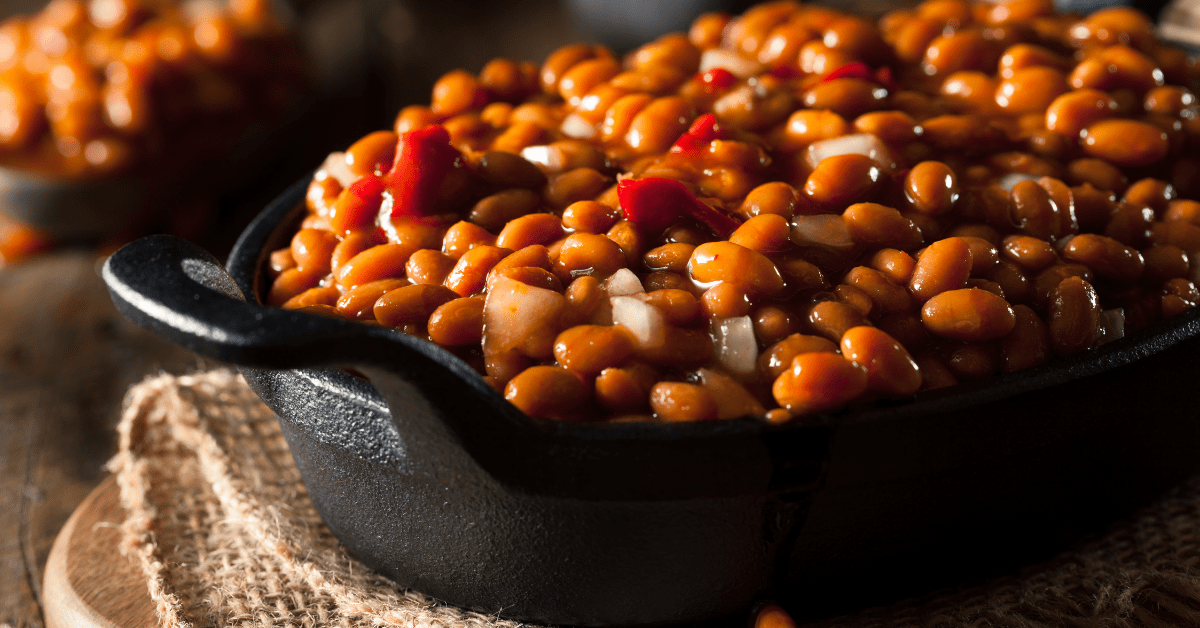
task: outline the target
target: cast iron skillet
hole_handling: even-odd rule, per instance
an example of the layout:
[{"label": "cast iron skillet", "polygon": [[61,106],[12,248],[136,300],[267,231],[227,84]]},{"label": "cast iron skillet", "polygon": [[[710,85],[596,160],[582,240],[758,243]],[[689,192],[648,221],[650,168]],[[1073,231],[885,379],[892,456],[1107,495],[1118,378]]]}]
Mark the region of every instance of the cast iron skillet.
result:
[{"label": "cast iron skillet", "polygon": [[[144,238],[114,253],[103,270],[116,307],[140,325],[199,353],[239,364],[251,386],[277,414],[308,491],[326,523],[352,554],[401,584],[457,605],[520,620],[573,625],[654,625],[710,620],[746,612],[755,599],[771,595],[802,616],[833,612],[995,572],[1057,549],[1200,469],[1200,414],[1193,390],[1200,372],[1198,308],[1147,331],[1052,365],[900,403],[864,407],[817,425],[772,427],[752,418],[700,424],[575,424],[530,419],[508,404],[463,362],[435,346],[389,330],[261,306],[266,255],[284,244],[303,212],[304,181],[275,200],[244,232],[223,271],[212,255],[167,235]],[[336,369],[351,366],[369,377],[369,382]]]}]

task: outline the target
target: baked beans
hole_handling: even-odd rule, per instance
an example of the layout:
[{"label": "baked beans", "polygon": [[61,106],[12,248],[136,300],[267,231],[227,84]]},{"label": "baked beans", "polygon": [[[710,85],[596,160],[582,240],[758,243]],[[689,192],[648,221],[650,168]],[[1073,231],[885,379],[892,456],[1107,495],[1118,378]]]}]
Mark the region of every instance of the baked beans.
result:
[{"label": "baked beans", "polygon": [[[1152,32],[1127,9],[1081,18],[1055,15],[1049,2],[928,1],[885,17],[875,26],[828,8],[813,12],[790,2],[764,4],[739,17],[702,15],[686,35],[669,35],[620,59],[603,47],[572,45],[559,49],[537,70],[499,59],[476,75],[455,69],[435,85],[430,106],[404,110],[393,130],[368,135],[345,152],[348,171],[319,171],[306,199],[311,216],[287,248],[271,254],[271,302],[293,308],[328,309],[427,338],[463,356],[529,415],[562,420],[703,421],[753,415],[771,422],[798,421],[881,398],[904,399],[915,393],[1037,366],[1088,349],[1195,306],[1200,209],[1178,157],[1200,148],[1193,134],[1200,66],[1180,63],[1161,69]],[[785,618],[766,612],[759,622],[774,627]]]}]

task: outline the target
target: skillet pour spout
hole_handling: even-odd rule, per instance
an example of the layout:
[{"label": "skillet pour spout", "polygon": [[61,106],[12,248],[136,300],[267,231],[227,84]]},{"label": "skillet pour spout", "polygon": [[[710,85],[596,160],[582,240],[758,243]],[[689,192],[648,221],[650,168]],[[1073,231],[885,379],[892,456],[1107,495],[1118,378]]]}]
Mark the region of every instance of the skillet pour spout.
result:
[{"label": "skillet pour spout", "polygon": [[459,606],[523,621],[592,626],[642,626],[704,621],[745,613],[757,598],[772,596],[801,618],[839,612],[999,574],[1060,551],[1200,470],[1200,409],[1193,384],[1200,376],[1200,307],[1091,351],[977,384],[920,394],[915,401],[863,407],[823,423],[772,426],[752,418],[699,424],[589,424],[529,419],[509,404],[462,361],[437,346],[391,330],[261,306],[268,255],[287,243],[302,214],[306,178],[287,190],[245,229],[223,270],[211,255],[179,239],[154,235],[115,252],[103,271],[117,308],[135,322],[198,353],[238,364],[250,385],[277,415],[309,494],[329,527],[353,555],[403,585]]},{"label": "skillet pour spout", "polygon": [[[761,424],[750,419],[693,426],[576,424],[530,419],[506,401],[466,364],[434,345],[394,331],[253,304],[209,253],[171,236],[151,236],[121,249],[106,262],[103,273],[118,309],[136,323],[204,355],[242,365],[247,378],[279,416],[310,496],[334,533],[356,557],[400,583],[456,605],[522,620],[575,625],[653,625],[717,618],[743,611],[770,588],[806,512],[826,455],[828,430],[818,427],[767,438]],[[366,375],[386,406],[353,402],[368,395],[361,380],[342,387],[345,372],[322,370],[350,366]]]}]

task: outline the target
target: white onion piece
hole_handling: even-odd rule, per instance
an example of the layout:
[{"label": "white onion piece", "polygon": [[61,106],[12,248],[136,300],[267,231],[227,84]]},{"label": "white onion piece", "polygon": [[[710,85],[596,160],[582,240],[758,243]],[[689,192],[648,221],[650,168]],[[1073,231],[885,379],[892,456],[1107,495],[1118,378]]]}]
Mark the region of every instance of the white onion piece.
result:
[{"label": "white onion piece", "polygon": [[622,268],[617,271],[606,280],[601,286],[610,297],[617,297],[646,292],[637,275],[627,268]]},{"label": "white onion piece", "polygon": [[1018,173],[1011,173],[1003,176],[997,181],[997,185],[1002,188],[1005,192],[1011,192],[1015,185],[1022,181],[1033,181],[1035,182],[1042,177],[1038,176]]},{"label": "white onion piece", "polygon": [[814,246],[828,249],[841,250],[846,250],[854,248],[854,241],[841,215],[835,214],[820,214],[816,215],[798,215],[792,219],[791,241],[799,246]]},{"label": "white onion piece", "polygon": [[595,126],[578,114],[572,113],[566,117],[560,127],[560,131],[568,137],[579,139],[588,139],[594,137],[598,132]]},{"label": "white onion piece", "polygon": [[639,348],[647,348],[659,346],[665,341],[666,325],[664,316],[658,308],[635,297],[627,296],[610,298],[613,322],[626,328],[633,336]]},{"label": "white onion piece", "polygon": [[552,342],[566,297],[557,291],[530,286],[507,277],[498,277],[490,286],[486,295],[483,309],[484,331],[482,344],[485,354],[493,355],[515,349],[527,348],[547,341]]},{"label": "white onion piece", "polygon": [[717,68],[725,69],[739,78],[748,78],[756,76],[767,69],[761,62],[746,58],[733,51],[719,48],[714,48],[705,51],[701,56],[699,72],[704,72]]},{"label": "white onion piece", "polygon": [[710,369],[702,368],[697,371],[702,386],[709,390],[718,407],[718,419],[729,419],[747,416],[757,416],[765,413],[765,408],[743,385],[727,375]]},{"label": "white onion piece", "polygon": [[749,316],[742,316],[722,319],[714,319],[711,323],[711,332],[714,342],[717,361],[729,372],[739,377],[746,377],[754,374],[758,353],[757,343],[753,330],[752,322]]},{"label": "white onion piece", "polygon": [[867,133],[858,133],[815,142],[809,145],[805,152],[805,160],[810,169],[815,169],[820,162],[829,157],[847,154],[860,154],[869,157],[883,170],[892,170],[895,166],[889,151],[883,141],[873,134]]},{"label": "white onion piece", "polygon": [[1124,313],[1122,308],[1114,308],[1110,309],[1102,310],[1100,316],[1100,323],[1101,337],[1098,344],[1105,344],[1124,337],[1125,319]]},{"label": "white onion piece", "polygon": [[323,172],[328,176],[336,179],[343,188],[348,187],[356,181],[359,177],[350,170],[349,166],[346,162],[345,152],[331,152],[319,168],[318,173]]},{"label": "white onion piece", "polygon": [[557,172],[563,169],[565,164],[561,150],[556,147],[548,145],[538,145],[524,148],[521,152],[521,157],[543,169]]}]

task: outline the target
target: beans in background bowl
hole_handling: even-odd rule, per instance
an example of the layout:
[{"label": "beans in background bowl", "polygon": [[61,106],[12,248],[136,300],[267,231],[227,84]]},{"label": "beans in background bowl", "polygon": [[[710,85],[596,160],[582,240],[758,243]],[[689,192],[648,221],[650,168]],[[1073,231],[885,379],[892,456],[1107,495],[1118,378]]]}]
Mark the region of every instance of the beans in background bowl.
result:
[{"label": "beans in background bowl", "polygon": [[693,421],[759,416],[770,422],[802,421],[850,406],[991,377],[1087,350],[1194,307],[1200,245],[1197,67],[1185,53],[1156,41],[1149,20],[1130,8],[1105,9],[1086,17],[1056,14],[1049,0],[1014,0],[1004,3],[931,0],[871,22],[828,8],[783,1],[758,5],[740,16],[702,14],[686,34],[669,34],[620,58],[603,47],[572,43],[553,52],[541,66],[496,58],[475,74],[455,69],[435,83],[430,104],[404,107],[391,130],[372,133],[326,160],[308,187],[308,214],[289,247],[272,253],[269,304],[382,325],[437,342],[468,362],[524,413],[558,420]]}]

